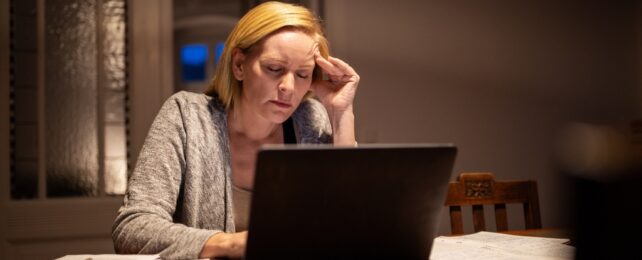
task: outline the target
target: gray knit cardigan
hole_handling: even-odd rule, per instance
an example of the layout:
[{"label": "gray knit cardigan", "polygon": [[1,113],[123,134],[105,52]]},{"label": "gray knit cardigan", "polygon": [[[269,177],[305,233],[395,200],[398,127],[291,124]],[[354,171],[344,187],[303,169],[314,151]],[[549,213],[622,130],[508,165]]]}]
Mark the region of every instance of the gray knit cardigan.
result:
[{"label": "gray knit cardigan", "polygon": [[[233,210],[231,199],[231,171],[227,127],[226,112],[218,98],[205,95],[186,92],[179,92],[170,97],[161,108],[150,129],[141,151],[135,168],[129,179],[127,192],[112,229],[112,236],[116,252],[122,254],[160,254],[163,259],[196,259],[208,237],[219,232],[234,232]],[[313,99],[308,99],[303,101],[292,116],[298,143],[330,143],[332,138],[327,112],[319,102]]]}]

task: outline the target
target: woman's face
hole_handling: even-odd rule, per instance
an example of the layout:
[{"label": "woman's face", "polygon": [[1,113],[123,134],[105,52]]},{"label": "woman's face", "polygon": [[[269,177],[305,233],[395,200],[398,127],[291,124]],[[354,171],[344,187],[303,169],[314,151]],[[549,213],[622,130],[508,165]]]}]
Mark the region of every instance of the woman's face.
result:
[{"label": "woman's face", "polygon": [[246,112],[253,113],[273,123],[282,123],[291,115],[298,106],[304,96],[310,88],[312,80],[312,74],[315,66],[314,55],[316,48],[316,43],[311,37],[302,32],[294,30],[284,30],[267,37],[253,47],[245,55],[238,50],[234,55],[234,75],[237,79],[242,81],[241,105]]}]

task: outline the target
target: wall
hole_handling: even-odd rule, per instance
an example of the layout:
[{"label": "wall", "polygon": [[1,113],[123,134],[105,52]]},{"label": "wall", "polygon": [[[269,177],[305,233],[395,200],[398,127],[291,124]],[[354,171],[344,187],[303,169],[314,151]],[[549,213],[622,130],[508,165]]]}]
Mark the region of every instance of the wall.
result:
[{"label": "wall", "polygon": [[[557,136],[566,123],[574,121],[615,124],[623,127],[632,119],[641,116],[640,101],[639,58],[636,47],[636,3],[632,1],[412,1],[330,1],[326,2],[327,31],[334,54],[350,63],[360,73],[361,81],[356,102],[358,140],[362,142],[452,142],[458,145],[459,152],[453,176],[464,171],[491,171],[500,179],[536,179],[539,184],[543,223],[545,227],[565,226],[562,200],[569,196],[555,171],[553,159]],[[442,234],[450,231],[445,211],[441,227]],[[524,224],[513,217],[511,227]],[[509,214],[518,212],[517,208],[509,206]]]},{"label": "wall", "polygon": [[640,99],[639,106],[639,113],[642,114],[642,77],[639,75],[642,75],[642,1],[638,1],[636,11],[637,25],[636,29],[637,33],[637,53],[638,61],[637,66],[638,64],[637,77],[638,81],[637,81],[639,92],[639,101]]},{"label": "wall", "polygon": [[[10,100],[10,87],[8,83],[10,76],[9,70],[11,61],[7,58],[10,56],[10,46],[9,41],[3,40],[8,38],[10,29],[10,23],[9,19],[0,19],[0,50],[0,104],[3,104],[0,108],[0,118],[6,121],[10,116],[10,107],[4,104],[9,104]],[[8,177],[0,177],[0,188],[3,192],[0,193],[0,210],[3,210],[0,214],[0,258],[5,258],[7,245],[6,241],[7,225],[5,209],[10,197],[10,181]],[[10,172],[10,129],[9,124],[5,123],[0,124],[0,172],[5,176],[9,176],[6,173]],[[9,17],[10,13],[8,0],[0,0],[0,17]]]}]

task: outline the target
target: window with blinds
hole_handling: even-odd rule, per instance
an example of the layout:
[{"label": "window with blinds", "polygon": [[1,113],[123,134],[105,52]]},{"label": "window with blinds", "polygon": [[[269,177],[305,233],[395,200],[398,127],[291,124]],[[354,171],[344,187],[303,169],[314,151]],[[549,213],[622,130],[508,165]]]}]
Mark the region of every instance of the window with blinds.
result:
[{"label": "window with blinds", "polygon": [[11,163],[10,168],[11,198],[15,200],[83,196],[106,196],[124,194],[126,187],[128,163],[127,145],[126,0],[10,0],[10,109]]}]

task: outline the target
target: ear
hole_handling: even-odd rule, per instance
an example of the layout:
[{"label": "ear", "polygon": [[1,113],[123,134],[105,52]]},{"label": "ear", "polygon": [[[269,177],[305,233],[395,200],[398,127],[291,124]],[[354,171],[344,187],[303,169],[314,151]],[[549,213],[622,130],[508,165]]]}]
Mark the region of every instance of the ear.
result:
[{"label": "ear", "polygon": [[234,76],[238,81],[242,81],[243,79],[244,74],[243,65],[244,62],[246,57],[244,53],[238,48],[234,48],[232,51],[232,71]]}]

